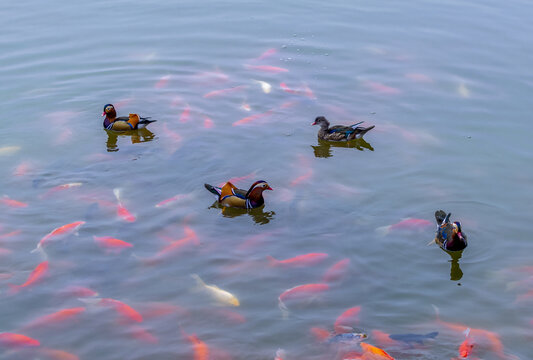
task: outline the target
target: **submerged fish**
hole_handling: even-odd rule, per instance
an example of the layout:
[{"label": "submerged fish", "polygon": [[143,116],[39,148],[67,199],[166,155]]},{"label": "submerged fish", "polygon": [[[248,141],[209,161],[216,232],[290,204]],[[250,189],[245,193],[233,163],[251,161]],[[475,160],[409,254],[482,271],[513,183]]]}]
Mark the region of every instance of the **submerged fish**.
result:
[{"label": "submerged fish", "polygon": [[44,261],[37,266],[30,274],[28,278],[24,283],[19,285],[9,284],[8,285],[10,288],[10,294],[14,294],[22,289],[32,285],[38,282],[47,275],[48,271],[49,263],[48,261]]},{"label": "submerged fish", "polygon": [[367,335],[363,333],[342,333],[333,336],[326,340],[326,342],[330,344],[335,343],[350,343],[359,342],[368,337],[367,336]]},{"label": "submerged fish", "polygon": [[393,334],[389,335],[390,339],[406,343],[408,344],[413,343],[423,344],[423,341],[429,339],[436,338],[438,334],[438,332],[429,332],[431,333],[423,334],[410,334],[412,333],[404,334]]},{"label": "submerged fish", "polygon": [[19,151],[22,148],[19,146],[7,146],[3,147],[0,147],[0,156],[3,155],[11,155]]},{"label": "submerged fish", "polygon": [[227,291],[220,289],[218,286],[205,284],[203,280],[196,274],[191,275],[197,282],[199,286],[206,290],[209,295],[215,300],[221,304],[225,305],[236,306],[240,305],[239,301],[234,295]]}]

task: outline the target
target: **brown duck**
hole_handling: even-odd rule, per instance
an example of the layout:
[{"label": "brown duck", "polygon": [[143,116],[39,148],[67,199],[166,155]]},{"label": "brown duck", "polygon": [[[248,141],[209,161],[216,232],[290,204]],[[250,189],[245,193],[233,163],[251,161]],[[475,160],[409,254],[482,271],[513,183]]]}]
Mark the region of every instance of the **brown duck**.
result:
[{"label": "brown duck", "polygon": [[135,130],[143,128],[150,123],[157,121],[155,120],[149,120],[149,117],[141,117],[136,114],[129,114],[129,117],[117,117],[116,110],[112,104],[105,104],[102,116],[105,116],[103,127],[107,130],[122,131]]},{"label": "brown duck", "polygon": [[462,231],[461,225],[458,221],[451,223],[450,220],[451,213],[446,214],[442,209],[435,212],[435,216],[437,224],[437,230],[434,242],[438,244],[443,249],[449,251],[459,251],[465,249],[467,246],[467,237]]},{"label": "brown duck", "polygon": [[235,187],[231,182],[227,182],[223,187],[216,187],[209,184],[205,184],[206,189],[217,196],[218,203],[226,207],[230,207],[250,209],[257,208],[264,204],[264,199],[262,194],[264,190],[273,190],[268,184],[267,182],[260,180],[252,184],[248,191]]},{"label": "brown duck", "polygon": [[357,123],[349,126],[337,125],[330,127],[329,121],[323,116],[318,116],[315,120],[311,125],[319,125],[318,138],[323,140],[330,141],[347,141],[362,137],[365,133],[374,128],[376,126],[365,127],[359,126],[362,122]]}]

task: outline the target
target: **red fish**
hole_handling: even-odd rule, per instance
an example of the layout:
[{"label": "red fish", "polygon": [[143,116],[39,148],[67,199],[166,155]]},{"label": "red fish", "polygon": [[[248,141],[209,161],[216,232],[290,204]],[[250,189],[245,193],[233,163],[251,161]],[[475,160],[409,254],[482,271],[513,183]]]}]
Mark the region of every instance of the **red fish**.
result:
[{"label": "red fish", "polygon": [[462,358],[467,358],[471,355],[474,345],[471,341],[469,337],[470,329],[466,329],[468,330],[465,330],[465,339],[460,345],[458,350],[459,352],[459,357]]},{"label": "red fish", "polygon": [[164,133],[167,139],[168,139],[172,142],[171,143],[168,147],[169,153],[173,153],[181,146],[182,138],[178,133],[174,131],[169,128],[168,127],[166,123],[163,124]]},{"label": "red fish", "polygon": [[36,248],[32,252],[38,251],[51,240],[56,238],[61,237],[77,232],[77,231],[81,225],[85,224],[85,221],[77,221],[72,223],[64,225],[53,230],[42,238],[39,242]]},{"label": "red fish", "polygon": [[45,355],[45,359],[48,360],[79,360],[79,357],[73,354],[66,351],[54,349],[40,349],[39,354]]},{"label": "red fish", "polygon": [[103,298],[98,302],[103,305],[112,307],[121,315],[124,320],[136,322],[143,322],[143,318],[141,314],[135,310],[135,309],[121,301],[109,298]]},{"label": "red fish", "polygon": [[23,284],[19,285],[9,284],[12,295],[22,289],[35,284],[43,279],[47,275],[49,266],[49,261],[44,261],[37,266],[30,274],[27,280]]},{"label": "red fish", "polygon": [[264,113],[256,114],[255,114],[241,119],[233,123],[232,126],[238,126],[249,123],[256,120],[266,117],[272,114],[272,112],[274,111],[270,110]]},{"label": "red fish", "polygon": [[368,353],[372,355],[376,355],[381,359],[392,360],[396,360],[386,352],[383,350],[379,348],[369,344],[362,342],[360,345],[364,352],[363,356],[367,353]]},{"label": "red fish", "polygon": [[283,82],[279,84],[283,91],[284,91],[291,94],[304,96],[309,98],[312,99],[317,99],[312,91],[308,86],[304,84],[304,87],[297,90],[289,88],[287,84]]},{"label": "red fish", "polygon": [[364,84],[366,87],[375,92],[382,93],[380,94],[393,95],[400,94],[401,92],[399,89],[385,85],[379,82],[369,81],[365,81]]},{"label": "red fish", "polygon": [[42,316],[31,322],[24,328],[31,328],[40,327],[62,323],[77,317],[86,310],[84,307],[77,307],[71,308],[63,309],[54,313]]},{"label": "red fish", "polygon": [[28,172],[32,170],[32,166],[30,162],[26,161],[20,163],[14,170],[12,174],[13,176],[17,176],[19,177],[24,176],[28,174]]},{"label": "red fish", "polygon": [[111,237],[106,236],[102,237],[93,236],[93,238],[98,245],[98,246],[114,253],[120,253],[123,249],[134,247],[131,243],[118,239]]},{"label": "red fish", "polygon": [[[255,177],[256,175],[256,171],[253,172],[248,174],[240,177],[234,177],[230,178],[227,182],[231,182],[233,184],[239,183],[243,181],[248,180]],[[223,185],[222,183],[221,185]]]},{"label": "red fish", "polygon": [[282,349],[278,349],[276,352],[274,360],[284,360],[286,358],[286,354],[284,350]]},{"label": "red fish", "polygon": [[194,245],[198,246],[200,243],[198,237],[196,233],[193,229],[186,225],[184,229],[186,235],[180,239],[172,241],[166,246],[158,252],[153,256],[147,259],[141,259],[141,261],[147,265],[152,265],[157,263],[163,260],[169,256],[177,253],[190,245]]},{"label": "red fish", "polygon": [[163,88],[167,86],[169,81],[171,78],[171,76],[170,75],[167,75],[163,76],[155,83],[154,88],[161,89],[159,88]]},{"label": "red fish", "polygon": [[272,73],[277,73],[288,72],[289,70],[284,68],[266,65],[252,65],[244,64],[245,68],[251,70],[255,70]]},{"label": "red fish", "polygon": [[310,165],[310,161],[306,158],[300,155],[298,158],[298,164],[305,169],[305,173],[295,178],[290,182],[290,186],[296,186],[302,183],[303,182],[308,181],[313,175],[313,169]]},{"label": "red fish", "polygon": [[23,231],[19,230],[16,230],[14,231],[0,235],[0,240],[3,239],[10,238],[20,234]]},{"label": "red fish", "polygon": [[144,328],[140,326],[132,326],[129,331],[129,334],[134,338],[145,343],[150,344],[157,344],[159,343],[159,339],[154,335],[150,332]]},{"label": "red fish", "polygon": [[379,330],[372,330],[372,340],[378,344],[379,346],[388,347],[395,346],[399,344],[400,343],[395,340],[391,339],[389,334],[386,333]]},{"label": "red fish", "polygon": [[179,120],[181,123],[185,123],[189,121],[190,119],[190,114],[191,110],[189,105],[187,104],[185,108],[180,115]]},{"label": "red fish", "polygon": [[33,347],[40,346],[40,342],[37,340],[24,335],[13,333],[3,332],[5,333],[0,333],[0,346],[6,346],[15,348],[28,347]]},{"label": "red fish", "polygon": [[347,274],[348,270],[350,266],[350,259],[346,258],[337,262],[328,269],[327,269],[322,278],[322,281],[326,283],[336,282],[344,278]]},{"label": "red fish", "polygon": [[144,319],[149,319],[161,317],[167,317],[173,314],[177,314],[183,317],[189,315],[189,311],[183,307],[169,303],[160,302],[151,303],[143,304],[141,311],[141,313]]},{"label": "red fish", "polygon": [[240,91],[246,88],[246,86],[244,85],[239,85],[241,86],[237,86],[229,88],[212,91],[203,95],[204,98],[209,98],[221,96],[226,95],[226,94],[235,92]]},{"label": "red fish", "polygon": [[387,235],[392,231],[418,231],[427,229],[433,227],[434,225],[433,223],[427,220],[423,219],[412,218],[408,218],[397,223],[377,228],[376,231],[383,236]]},{"label": "red fish", "polygon": [[214,123],[213,120],[206,116],[204,116],[204,122],[203,124],[204,128],[209,129],[214,127]]},{"label": "red fish", "polygon": [[84,184],[80,182],[76,182],[74,183],[69,183],[56,186],[48,190],[47,192],[40,196],[40,198],[46,198],[55,193],[59,191],[81,186]]},{"label": "red fish", "polygon": [[271,256],[267,256],[270,266],[292,266],[296,267],[313,265],[321,262],[326,259],[329,255],[325,253],[311,253],[307,254],[301,255],[295,257],[283,260],[277,260]]},{"label": "red fish", "polygon": [[117,210],[117,215],[122,219],[128,222],[134,222],[136,221],[136,217],[132,214],[131,214],[129,210],[122,205],[120,194],[121,194],[121,190],[117,188],[116,187],[113,191],[118,203]]},{"label": "red fish", "polygon": [[310,330],[311,333],[317,342],[323,342],[331,336],[331,335],[330,331],[327,330],[322,328],[316,327],[312,327]]},{"label": "red fish", "polygon": [[190,195],[186,194],[178,194],[170,198],[164,200],[155,205],[156,208],[160,208],[168,206],[181,200],[186,199],[190,197]]},{"label": "red fish", "polygon": [[300,301],[304,299],[314,297],[318,294],[322,293],[329,290],[329,284],[317,283],[315,284],[307,284],[296,286],[292,288],[286,290],[279,296],[278,301],[278,305],[281,311],[284,318],[288,317],[288,311],[287,307],[285,303],[291,301]]},{"label": "red fish", "polygon": [[81,286],[70,286],[60,291],[60,295],[65,296],[78,298],[82,298],[98,296],[97,292],[89,288]]},{"label": "red fish", "polygon": [[361,310],[361,306],[357,306],[349,309],[343,312],[336,320],[334,324],[334,329],[337,334],[344,333],[353,332],[352,326],[358,323],[358,316]]},{"label": "red fish", "polygon": [[261,55],[254,59],[254,60],[259,61],[270,57],[274,55],[278,52],[278,50],[274,48],[270,48],[262,53]]},{"label": "red fish", "polygon": [[199,339],[195,334],[190,335],[184,334],[188,341],[192,344],[193,348],[194,356],[194,360],[208,360],[209,358],[210,350],[207,344]]},{"label": "red fish", "polygon": [[279,84],[283,91],[284,91],[291,94],[298,94],[298,91],[291,89],[283,82]]},{"label": "red fish", "polygon": [[23,208],[28,206],[28,204],[23,202],[18,201],[10,198],[4,195],[4,197],[0,198],[0,203],[13,208]]},{"label": "red fish", "polygon": [[242,324],[246,322],[246,317],[245,317],[241,314],[235,311],[229,309],[223,308],[219,308],[215,309],[212,309],[214,310],[208,312],[209,316],[209,318],[214,317],[218,318],[217,319],[217,324],[219,319],[226,323],[235,324]]}]

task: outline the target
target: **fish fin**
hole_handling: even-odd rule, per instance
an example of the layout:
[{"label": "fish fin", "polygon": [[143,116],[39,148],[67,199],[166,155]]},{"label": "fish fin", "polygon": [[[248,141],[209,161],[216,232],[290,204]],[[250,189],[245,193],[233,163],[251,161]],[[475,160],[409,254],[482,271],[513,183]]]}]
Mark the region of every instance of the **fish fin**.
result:
[{"label": "fish fin", "polygon": [[19,285],[11,284],[7,284],[9,288],[8,294],[10,295],[14,295],[16,294],[20,291],[20,287]]},{"label": "fish fin", "polygon": [[191,277],[196,280],[198,285],[204,287],[206,287],[206,285],[204,281],[202,280],[198,274],[191,274]]},{"label": "fish fin", "polygon": [[78,300],[88,305],[89,306],[93,306],[98,305],[96,304],[102,300],[102,298],[100,297],[93,297],[91,298],[78,298]]},{"label": "fish fin", "polygon": [[278,306],[282,313],[282,319],[287,320],[289,316],[289,311],[287,307],[279,297],[278,300]]},{"label": "fish fin", "polygon": [[113,194],[114,194],[116,198],[118,203],[121,204],[121,199],[120,197],[121,193],[121,189],[119,188],[114,188],[113,190]]},{"label": "fish fin", "polygon": [[284,359],[286,357],[286,353],[284,349],[278,348],[278,350],[277,350],[275,355],[276,357],[276,359]]},{"label": "fish fin", "polygon": [[276,266],[276,265],[278,262],[275,258],[269,255],[266,256],[266,257],[268,261],[270,266]]},{"label": "fish fin", "polygon": [[471,329],[469,328],[468,328],[462,333],[466,336],[464,337],[468,337],[470,333]]},{"label": "fish fin", "polygon": [[379,236],[383,237],[389,234],[391,225],[386,225],[388,226],[384,226],[376,228],[376,232]]},{"label": "fish fin", "polygon": [[435,312],[437,322],[438,321],[440,321],[440,311],[438,307],[436,305],[432,304],[432,306]]},{"label": "fish fin", "polygon": [[48,256],[44,250],[41,243],[39,243],[36,248],[29,252],[32,253],[38,253],[41,257],[44,260],[42,261],[46,261],[48,260]]}]

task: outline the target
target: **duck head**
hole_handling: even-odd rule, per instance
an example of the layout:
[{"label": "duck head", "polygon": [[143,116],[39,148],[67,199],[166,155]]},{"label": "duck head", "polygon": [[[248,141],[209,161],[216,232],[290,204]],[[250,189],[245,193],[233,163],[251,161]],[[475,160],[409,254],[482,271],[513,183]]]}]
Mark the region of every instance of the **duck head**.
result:
[{"label": "duck head", "polygon": [[457,221],[453,223],[453,236],[458,238],[460,241],[465,242],[466,240],[466,235],[463,234],[462,231],[460,222]]},{"label": "duck head", "polygon": [[114,106],[111,104],[106,104],[103,109],[103,114],[101,115],[111,119],[112,119],[116,117],[116,112]]},{"label": "duck head", "polygon": [[315,119],[315,121],[310,125],[319,125],[321,128],[326,129],[328,128],[330,124],[328,120],[323,116],[320,116]]},{"label": "duck head", "polygon": [[264,190],[273,190],[268,184],[266,181],[260,180],[252,184],[245,197],[249,199],[253,202],[257,204],[261,204],[264,203],[264,198],[263,200],[262,194]]}]

